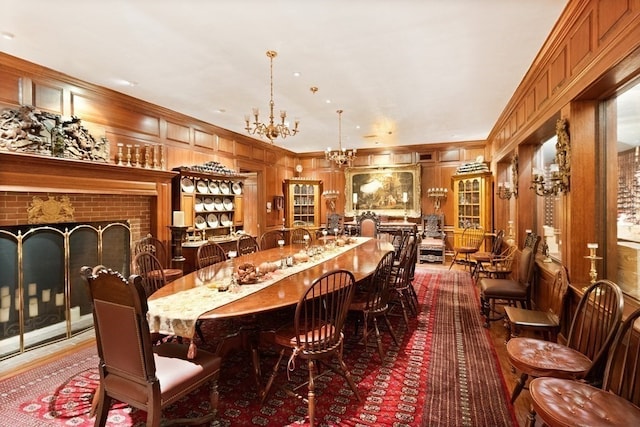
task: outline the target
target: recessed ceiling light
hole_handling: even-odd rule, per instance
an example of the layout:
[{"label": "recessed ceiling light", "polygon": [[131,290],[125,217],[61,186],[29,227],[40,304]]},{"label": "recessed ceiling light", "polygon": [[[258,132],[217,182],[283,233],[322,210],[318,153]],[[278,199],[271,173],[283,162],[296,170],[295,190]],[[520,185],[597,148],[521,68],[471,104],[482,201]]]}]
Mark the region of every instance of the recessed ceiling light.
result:
[{"label": "recessed ceiling light", "polygon": [[328,98],[325,102],[326,104],[330,104],[331,102],[330,98],[329,100]]},{"label": "recessed ceiling light", "polygon": [[301,75],[302,74],[298,71],[294,71],[296,72],[293,72],[293,76],[296,77],[300,77]]},{"label": "recessed ceiling light", "polygon": [[220,109],[216,109],[215,112],[220,113],[225,113],[226,111],[225,109],[221,108]]},{"label": "recessed ceiling light", "polygon": [[4,39],[11,40],[15,38],[14,34],[13,34],[9,32],[4,32],[0,33]]}]

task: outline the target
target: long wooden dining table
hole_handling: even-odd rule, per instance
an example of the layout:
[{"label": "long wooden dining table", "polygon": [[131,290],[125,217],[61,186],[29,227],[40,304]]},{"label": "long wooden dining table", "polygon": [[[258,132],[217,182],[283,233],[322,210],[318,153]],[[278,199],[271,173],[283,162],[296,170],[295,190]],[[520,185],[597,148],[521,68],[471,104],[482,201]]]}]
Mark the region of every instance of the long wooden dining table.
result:
[{"label": "long wooden dining table", "polygon": [[372,275],[383,256],[394,249],[391,243],[377,239],[357,237],[343,247],[319,244],[315,246],[325,249],[311,259],[267,273],[256,284],[242,284],[233,289],[221,290],[228,287],[239,266],[249,263],[257,267],[264,263],[275,263],[280,264],[283,259],[301,258],[299,254],[305,252],[304,245],[292,245],[265,250],[235,258],[200,269],[184,276],[166,285],[155,292],[148,299],[149,310],[148,317],[151,332],[155,332],[180,336],[193,340],[195,333],[195,323],[199,320],[233,318],[259,314],[295,305],[314,280],[327,272],[337,269],[344,269],[352,272],[356,281],[361,281]]}]

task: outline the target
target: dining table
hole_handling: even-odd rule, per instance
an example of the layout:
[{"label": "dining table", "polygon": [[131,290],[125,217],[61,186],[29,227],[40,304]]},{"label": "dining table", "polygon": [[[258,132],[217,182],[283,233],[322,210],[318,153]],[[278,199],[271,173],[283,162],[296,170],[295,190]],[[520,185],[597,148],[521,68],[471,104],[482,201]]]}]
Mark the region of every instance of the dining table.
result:
[{"label": "dining table", "polygon": [[[147,318],[151,332],[183,337],[191,340],[189,354],[194,358],[196,350],[194,339],[196,323],[201,320],[216,319],[245,318],[295,305],[316,278],[330,271],[344,269],[352,272],[357,283],[363,281],[373,274],[379,262],[386,253],[394,249],[391,243],[379,239],[364,237],[351,237],[334,241],[287,245],[240,256],[192,272],[162,287],[149,296]],[[247,265],[258,269],[254,283],[239,283],[238,272]],[[223,340],[217,352],[222,355],[231,348],[246,342],[246,337],[238,337],[236,333],[234,339]]]}]

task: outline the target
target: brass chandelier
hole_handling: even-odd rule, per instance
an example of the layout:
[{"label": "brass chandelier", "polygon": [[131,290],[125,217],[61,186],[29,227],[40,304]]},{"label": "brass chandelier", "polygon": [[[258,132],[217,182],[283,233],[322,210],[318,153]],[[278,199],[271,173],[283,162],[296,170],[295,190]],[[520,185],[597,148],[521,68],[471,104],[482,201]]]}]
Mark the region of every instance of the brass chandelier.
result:
[{"label": "brass chandelier", "polygon": [[339,149],[333,152],[329,146],[325,152],[325,159],[329,161],[333,161],[340,167],[345,164],[351,165],[353,161],[356,156],[356,149],[346,151],[348,150],[342,148],[341,141],[341,115],[343,112],[343,110],[337,110],[339,117]]},{"label": "brass chandelier", "polygon": [[293,130],[284,122],[287,116],[285,110],[280,110],[280,116],[281,122],[277,124],[274,121],[273,76],[273,60],[277,55],[277,51],[267,51],[266,54],[270,59],[270,100],[269,105],[270,111],[268,125],[259,121],[259,110],[256,106],[252,110],[254,121],[250,124],[250,116],[245,114],[245,121],[246,125],[245,129],[250,135],[257,134],[260,136],[268,138],[273,145],[275,138],[280,137],[284,139],[288,136],[292,136],[298,133],[299,120],[295,120]]}]

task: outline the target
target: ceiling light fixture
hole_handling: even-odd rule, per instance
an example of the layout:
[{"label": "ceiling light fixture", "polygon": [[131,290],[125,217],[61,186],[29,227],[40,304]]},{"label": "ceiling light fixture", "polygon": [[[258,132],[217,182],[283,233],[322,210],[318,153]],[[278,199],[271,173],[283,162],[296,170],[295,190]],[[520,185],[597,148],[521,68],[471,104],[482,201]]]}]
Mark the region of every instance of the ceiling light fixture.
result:
[{"label": "ceiling light fixture", "polygon": [[341,141],[341,116],[344,110],[337,110],[339,118],[339,149],[336,151],[331,151],[330,147],[327,148],[325,152],[325,159],[329,161],[333,161],[340,167],[345,164],[352,165],[353,160],[356,156],[356,149],[351,150],[347,151],[346,149],[342,148]]},{"label": "ceiling light fixture", "polygon": [[299,120],[295,120],[293,130],[285,123],[286,115],[286,111],[281,109],[280,113],[281,123],[275,124],[274,119],[273,81],[273,58],[277,57],[277,52],[273,51],[267,51],[266,54],[270,59],[270,98],[269,109],[270,107],[269,124],[259,123],[259,109],[255,107],[252,110],[254,118],[254,122],[250,124],[250,116],[245,114],[245,121],[246,125],[245,130],[251,135],[256,134],[267,137],[273,145],[275,138],[280,137],[285,138],[297,134],[298,130]]}]

